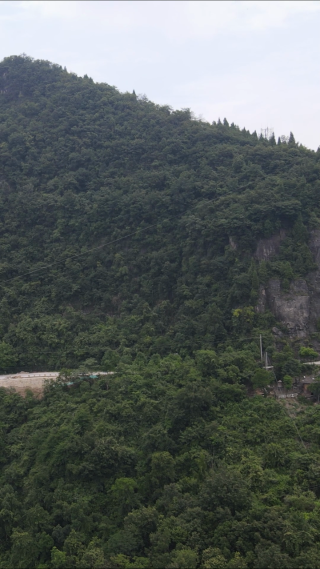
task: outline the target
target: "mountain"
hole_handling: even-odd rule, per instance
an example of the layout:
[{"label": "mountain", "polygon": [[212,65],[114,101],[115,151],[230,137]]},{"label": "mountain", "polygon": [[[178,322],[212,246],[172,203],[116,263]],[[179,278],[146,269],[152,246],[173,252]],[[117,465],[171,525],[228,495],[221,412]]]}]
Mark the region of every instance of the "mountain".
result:
[{"label": "mountain", "polygon": [[[320,347],[320,152],[311,151],[295,141],[293,134],[286,140],[265,139],[225,121],[211,124],[195,119],[189,109],[174,111],[133,93],[118,93],[117,88],[69,73],[57,64],[16,55],[0,62],[0,372],[27,370],[63,370],[59,381],[46,386],[42,400],[0,389],[1,458],[0,463],[0,568],[159,569],[290,569],[318,567],[320,540],[320,418],[318,404],[304,398],[282,404],[271,397],[269,387],[276,377],[288,388],[303,369],[300,359],[316,357]],[[260,348],[273,360],[273,373],[262,368]],[[107,376],[89,377],[88,368],[116,372]],[[265,397],[255,394],[260,387]]]},{"label": "mountain", "polygon": [[[292,135],[288,143],[276,144],[227,123],[210,125],[193,119],[189,110],[173,111],[130,93],[121,94],[107,84],[96,84],[88,77],[80,78],[56,65],[23,57],[9,57],[0,63],[1,289],[0,315],[2,337],[18,367],[44,366],[48,368],[75,367],[91,356],[108,368],[123,352],[166,355],[171,352],[190,355],[197,349],[228,344],[251,335],[258,346],[257,336],[276,324],[277,314],[255,312],[260,285],[266,286],[272,278],[279,279],[285,293],[293,280],[306,277],[316,267],[309,247],[310,231],[319,227],[319,154],[297,144]],[[253,256],[260,241],[280,234],[285,235],[273,257],[261,262]],[[241,317],[234,317],[234,310],[241,310]],[[267,335],[266,341],[271,347],[272,339]]]}]

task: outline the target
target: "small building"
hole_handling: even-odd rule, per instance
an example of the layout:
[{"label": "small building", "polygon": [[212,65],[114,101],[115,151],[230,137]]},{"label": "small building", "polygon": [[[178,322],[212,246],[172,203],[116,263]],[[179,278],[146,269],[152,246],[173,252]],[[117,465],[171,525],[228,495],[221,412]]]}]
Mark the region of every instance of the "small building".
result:
[{"label": "small building", "polygon": [[313,382],[314,384],[315,378],[311,376],[310,376],[304,376],[301,382],[303,393],[307,393],[308,392],[308,388]]}]

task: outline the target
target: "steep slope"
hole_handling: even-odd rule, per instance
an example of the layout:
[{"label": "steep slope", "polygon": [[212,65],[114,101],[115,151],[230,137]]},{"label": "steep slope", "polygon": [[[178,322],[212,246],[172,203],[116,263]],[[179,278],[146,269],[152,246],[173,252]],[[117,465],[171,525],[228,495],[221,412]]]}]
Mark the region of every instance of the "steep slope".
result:
[{"label": "steep slope", "polygon": [[[305,277],[316,268],[309,246],[309,231],[319,225],[319,154],[296,144],[292,135],[288,143],[276,144],[274,140],[267,141],[227,123],[210,124],[193,120],[189,110],[174,112],[133,94],[120,94],[114,87],[95,83],[88,77],[80,78],[56,65],[23,57],[9,57],[0,63],[0,164],[1,234],[0,241],[1,269],[0,310],[3,362],[2,367],[73,367],[91,357],[108,369],[123,355],[178,352],[182,355],[192,354],[196,349],[222,345],[230,341],[243,345],[243,339],[271,329],[279,315],[255,310],[261,285],[266,286],[271,278],[279,278],[285,291],[294,279]],[[286,231],[277,254],[266,262],[252,259],[259,240],[272,237],[281,230]],[[272,337],[266,333],[266,342],[272,345]]]}]

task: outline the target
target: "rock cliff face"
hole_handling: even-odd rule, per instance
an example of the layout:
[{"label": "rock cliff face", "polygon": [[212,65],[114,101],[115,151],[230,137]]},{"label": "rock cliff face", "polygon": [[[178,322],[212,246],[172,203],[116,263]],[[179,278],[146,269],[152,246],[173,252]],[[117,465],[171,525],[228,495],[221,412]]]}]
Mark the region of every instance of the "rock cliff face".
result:
[{"label": "rock cliff face", "polygon": [[[288,292],[281,291],[280,279],[271,279],[266,288],[260,286],[260,293],[256,311],[263,312],[267,306],[275,316],[279,322],[286,326],[290,336],[294,338],[305,338],[317,329],[317,324],[320,319],[320,230],[316,230],[311,233],[309,245],[315,261],[318,266],[318,270],[314,271],[308,275],[306,279],[298,279],[292,282]],[[285,233],[281,233],[269,239],[261,240],[258,244],[255,257],[260,260],[268,260],[278,252],[281,240],[285,237]]]},{"label": "rock cliff face", "polygon": [[308,280],[310,295],[310,313],[309,324],[310,332],[314,332],[317,328],[317,324],[320,319],[320,229],[312,232],[310,244],[310,248],[313,255],[315,261],[319,269],[315,271],[308,276]]},{"label": "rock cliff face", "polygon": [[260,261],[264,260],[265,261],[269,260],[274,255],[278,254],[281,242],[285,237],[286,234],[284,230],[281,230],[279,233],[267,239],[262,239],[258,241],[255,257]]},{"label": "rock cliff face", "polygon": [[290,335],[299,338],[305,338],[308,334],[308,326],[310,315],[310,296],[307,284],[305,280],[301,279],[292,282],[288,293],[283,293],[280,289],[280,279],[271,279],[267,289],[267,299],[269,307],[279,321],[286,326]]}]

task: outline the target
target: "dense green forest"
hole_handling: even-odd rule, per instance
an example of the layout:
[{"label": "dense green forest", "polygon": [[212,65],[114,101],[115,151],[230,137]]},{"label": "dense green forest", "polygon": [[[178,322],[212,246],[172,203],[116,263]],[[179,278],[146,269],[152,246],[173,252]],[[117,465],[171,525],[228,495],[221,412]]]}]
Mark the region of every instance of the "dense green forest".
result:
[{"label": "dense green forest", "polygon": [[[177,111],[152,103],[146,98],[68,72],[58,65],[16,55],[0,61],[0,373],[28,370],[63,370],[59,382],[47,386],[42,400],[0,389],[1,460],[0,469],[0,568],[79,569],[315,569],[320,567],[320,407],[302,399],[297,403],[283,405],[268,395],[268,386],[277,378],[289,382],[302,371],[298,343],[292,342],[283,326],[276,342],[271,328],[279,325],[271,311],[256,311],[260,286],[277,276],[284,291],[295,278],[308,276],[316,267],[308,244],[311,229],[320,228],[320,152],[309,151],[291,136],[286,140],[265,139],[222,120],[211,124],[195,119],[189,109]],[[260,263],[254,255],[259,239],[272,237],[282,229],[286,235],[275,257]],[[112,375],[68,385],[71,371],[79,369],[112,370]],[[259,337],[274,362],[274,375],[261,368]],[[265,397],[254,395],[256,387],[265,388]]]},{"label": "dense green forest", "polygon": [[200,351],[195,360],[174,355],[161,358],[154,354],[147,363],[142,355],[132,364],[121,364],[117,375],[91,383],[84,381],[70,389],[62,381],[48,387],[41,402],[0,389],[1,449],[0,567],[7,569],[25,568],[52,569],[76,568],[113,569],[317,569],[320,563],[320,406],[306,405],[289,413],[273,398],[248,397],[243,386],[215,379],[215,374],[233,361],[240,365],[241,355],[230,350],[220,359],[208,351]]},{"label": "dense green forest", "polygon": [[[226,122],[211,125],[193,119],[189,110],[177,111],[158,106],[134,94],[122,94],[106,84],[95,84],[89,77],[79,78],[58,66],[24,57],[11,57],[0,63],[0,256],[0,315],[4,371],[11,365],[21,369],[35,366],[56,369],[78,366],[90,357],[107,370],[127,351],[134,357],[140,351],[147,355],[175,353],[192,356],[195,350],[222,346],[252,336],[256,346],[258,333],[269,330],[274,320],[271,314],[257,315],[252,311],[260,282],[275,274],[285,280],[304,274],[314,266],[307,246],[308,228],[318,226],[320,154],[296,144],[292,135],[288,143],[276,144],[274,139],[268,141]],[[278,258],[260,267],[251,260],[258,238],[270,236],[281,227],[287,228],[288,237]],[[233,311],[241,308],[241,317],[234,317]],[[230,238],[237,244],[237,250],[230,246]]]}]

